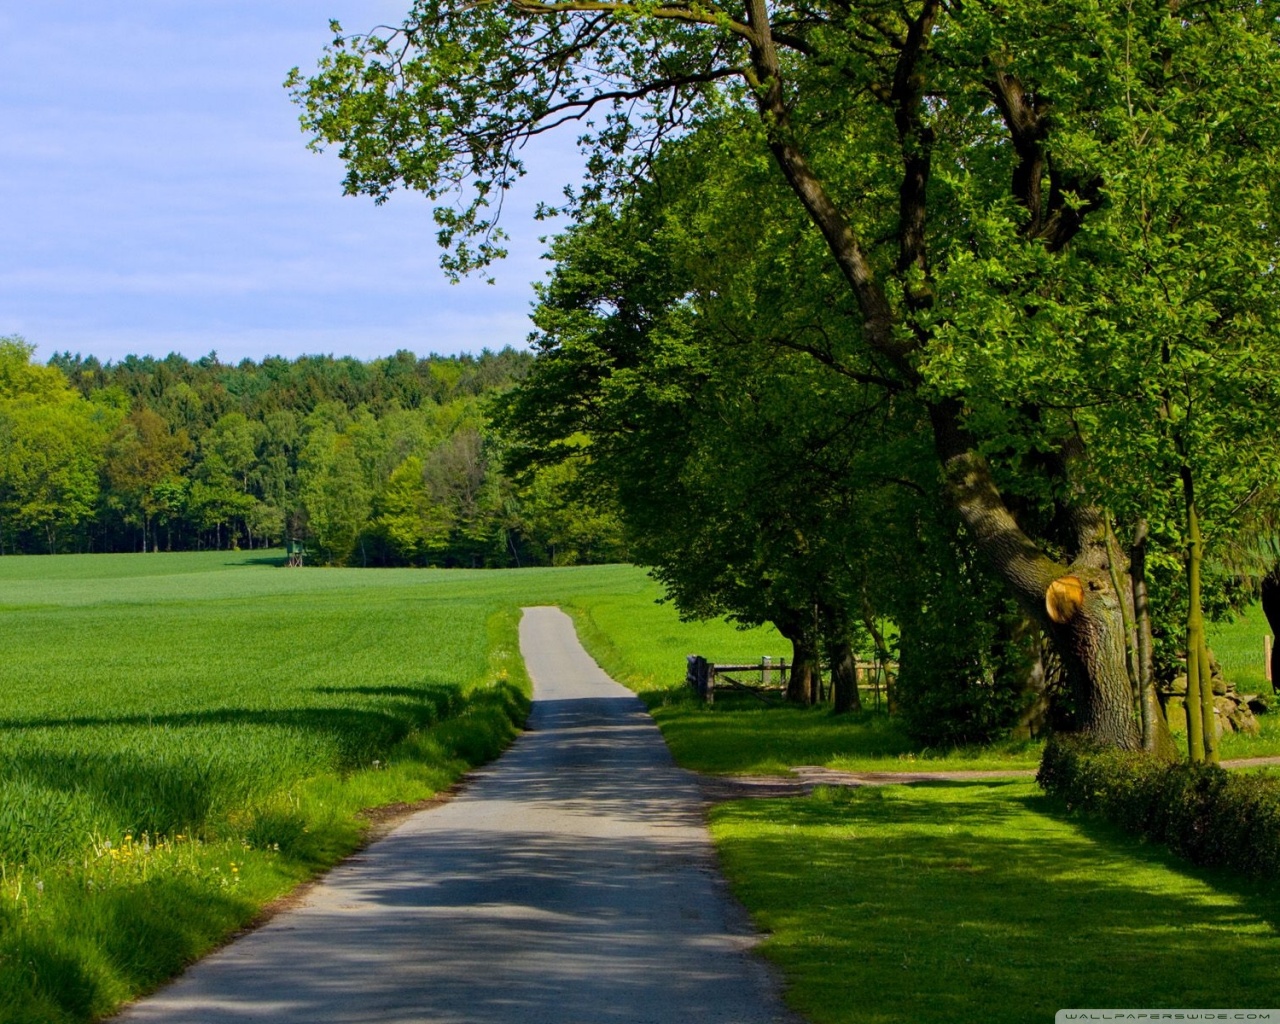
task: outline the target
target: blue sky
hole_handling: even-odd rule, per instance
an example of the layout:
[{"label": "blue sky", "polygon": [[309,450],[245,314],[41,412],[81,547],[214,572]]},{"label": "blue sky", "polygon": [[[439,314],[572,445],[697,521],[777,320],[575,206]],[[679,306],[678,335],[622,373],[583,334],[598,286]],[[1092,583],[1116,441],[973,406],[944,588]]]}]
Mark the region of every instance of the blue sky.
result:
[{"label": "blue sky", "polygon": [[416,194],[397,192],[385,206],[341,194],[342,165],[334,152],[310,153],[282,83],[290,67],[312,68],[329,37],[328,18],[338,18],[349,32],[400,21],[409,0],[258,0],[120,0],[33,0],[0,7],[0,331],[35,343],[39,359],[63,349],[115,360],[129,354],[201,356],[215,349],[223,361],[320,352],[371,358],[401,349],[453,353],[525,343],[533,281],[548,269],[539,240],[551,227],[531,217],[538,200],[554,200],[580,173],[571,133],[543,140],[524,156],[530,172],[503,210],[512,256],[497,269],[493,287],[477,279],[450,286],[440,272],[429,203]]}]

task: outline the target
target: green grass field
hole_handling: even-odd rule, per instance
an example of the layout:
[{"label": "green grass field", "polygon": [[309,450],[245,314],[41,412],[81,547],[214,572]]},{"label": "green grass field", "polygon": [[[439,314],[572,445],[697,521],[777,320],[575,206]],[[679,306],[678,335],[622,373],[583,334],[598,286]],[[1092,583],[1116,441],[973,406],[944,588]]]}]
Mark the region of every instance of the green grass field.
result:
[{"label": "green grass field", "polygon": [[0,1022],[86,1021],[155,984],[250,920],[264,903],[354,848],[366,826],[361,809],[427,798],[506,744],[522,719],[527,684],[517,650],[518,607],[597,593],[644,602],[653,590],[641,571],[627,567],[509,572],[285,570],[273,554],[206,553],[0,558],[0,946]]},{"label": "green grass field", "polygon": [[1270,628],[1262,613],[1260,605],[1255,603],[1229,622],[1210,624],[1208,628],[1208,642],[1228,678],[1233,681],[1241,692],[1248,693],[1270,692],[1270,685],[1265,680],[1264,637],[1270,634]]}]

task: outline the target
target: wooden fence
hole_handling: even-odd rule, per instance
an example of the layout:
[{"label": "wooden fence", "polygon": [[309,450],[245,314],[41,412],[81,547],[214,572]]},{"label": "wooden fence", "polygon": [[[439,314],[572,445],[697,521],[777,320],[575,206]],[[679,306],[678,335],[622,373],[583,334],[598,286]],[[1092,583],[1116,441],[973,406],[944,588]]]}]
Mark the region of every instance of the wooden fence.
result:
[{"label": "wooden fence", "polygon": [[[717,687],[726,688],[751,695],[767,703],[779,698],[785,693],[790,666],[785,658],[762,657],[759,663],[741,664],[716,664],[699,655],[688,655],[686,661],[686,682],[705,703],[712,704]],[[882,689],[887,702],[889,698],[891,680],[896,677],[897,663],[868,662],[858,661],[855,666],[859,689],[869,691],[873,698],[875,707],[880,708]]]}]

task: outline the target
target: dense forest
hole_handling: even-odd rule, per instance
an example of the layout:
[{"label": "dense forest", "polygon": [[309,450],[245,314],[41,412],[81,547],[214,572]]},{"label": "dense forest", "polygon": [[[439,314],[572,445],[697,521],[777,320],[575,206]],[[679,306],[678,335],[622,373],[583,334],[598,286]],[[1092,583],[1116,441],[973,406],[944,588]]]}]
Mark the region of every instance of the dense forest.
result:
[{"label": "dense forest", "polygon": [[42,365],[33,361],[33,346],[17,336],[0,338],[0,554],[256,548],[303,542],[314,561],[358,565],[516,566],[616,559],[622,555],[616,526],[609,516],[581,511],[568,498],[573,469],[556,467],[516,482],[503,470],[502,445],[489,427],[488,406],[527,373],[532,355],[509,348],[473,356],[419,358],[407,351],[370,362],[321,355],[225,365],[213,354],[192,362],[174,353],[163,359],[131,356],[115,364],[63,352]]}]

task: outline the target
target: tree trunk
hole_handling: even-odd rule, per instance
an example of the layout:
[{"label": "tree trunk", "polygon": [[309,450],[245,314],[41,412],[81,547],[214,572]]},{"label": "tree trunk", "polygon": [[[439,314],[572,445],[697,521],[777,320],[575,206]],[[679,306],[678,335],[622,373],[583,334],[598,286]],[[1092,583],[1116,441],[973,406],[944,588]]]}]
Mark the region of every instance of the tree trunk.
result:
[{"label": "tree trunk", "polygon": [[841,637],[828,643],[828,654],[833,692],[834,712],[838,714],[861,711],[861,703],[857,685],[857,673],[856,656],[852,645],[847,637]]},{"label": "tree trunk", "polygon": [[1138,679],[1143,749],[1167,760],[1177,760],[1177,748],[1155,690],[1153,653],[1154,647],[1148,588],[1145,576],[1145,565],[1148,525],[1145,520],[1139,520],[1130,554],[1129,571],[1134,598],[1134,622],[1136,646],[1135,656]]},{"label": "tree trunk", "polygon": [[[1126,642],[1120,600],[1106,570],[1096,567],[1096,550],[1087,548],[1068,566],[1048,557],[1020,528],[995,485],[985,460],[970,447],[959,425],[959,406],[949,399],[930,407],[936,442],[951,500],[979,549],[1028,614],[1043,627],[1061,657],[1074,706],[1076,730],[1096,743],[1128,749],[1141,749],[1141,735],[1136,718],[1126,660]],[[1081,510],[1081,522],[1092,522],[1094,517]]]},{"label": "tree trunk", "polygon": [[1203,546],[1191,475],[1185,463],[1182,470],[1187,515],[1188,537],[1187,560],[1188,606],[1186,625],[1186,661],[1188,684],[1186,703],[1190,757],[1192,761],[1217,761],[1217,741],[1212,689],[1205,637],[1201,585]]},{"label": "tree trunk", "polygon": [[817,674],[817,650],[811,627],[805,620],[807,616],[801,613],[778,617],[775,623],[780,633],[793,645],[793,656],[785,698],[790,702],[805,706],[812,705]]},{"label": "tree trunk", "polygon": [[1280,565],[1276,565],[1261,581],[1261,601],[1262,609],[1270,627],[1273,638],[1271,653],[1271,678],[1274,691],[1280,692],[1280,644],[1275,643],[1275,639],[1280,639]]}]

